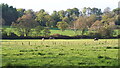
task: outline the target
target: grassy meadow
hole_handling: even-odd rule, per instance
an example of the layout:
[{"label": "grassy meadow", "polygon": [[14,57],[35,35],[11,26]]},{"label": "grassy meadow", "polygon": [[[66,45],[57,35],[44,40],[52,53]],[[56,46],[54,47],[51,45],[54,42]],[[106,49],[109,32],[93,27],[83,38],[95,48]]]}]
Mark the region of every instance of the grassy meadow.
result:
[{"label": "grassy meadow", "polygon": [[[56,28],[57,29],[53,28],[55,29],[50,29],[50,33],[51,31],[50,35],[57,34],[69,36],[72,36],[81,35],[81,31],[80,30],[76,31],[68,29],[64,31],[62,31]],[[16,28],[10,28],[9,26],[5,26],[2,28],[7,29],[5,31],[9,33],[12,32],[13,32],[17,35],[19,36],[19,32],[14,29]],[[116,29],[115,28],[113,36],[118,36],[119,35],[119,31],[120,30]],[[89,35],[90,32],[95,32],[93,31],[86,31],[84,35]],[[37,34],[34,32],[29,33],[30,36],[33,36]],[[36,35],[43,36],[42,34],[38,34]],[[41,33],[43,33],[42,30]]]},{"label": "grassy meadow", "polygon": [[29,40],[25,39],[27,40],[2,40],[2,62],[3,60],[2,64],[3,66],[7,66],[11,65],[16,66],[42,66],[46,67],[57,66],[118,66],[118,39],[100,39],[97,41],[92,40],[94,39],[68,39],[70,40],[64,39],[60,39],[46,40],[46,38],[43,42],[41,39]]}]

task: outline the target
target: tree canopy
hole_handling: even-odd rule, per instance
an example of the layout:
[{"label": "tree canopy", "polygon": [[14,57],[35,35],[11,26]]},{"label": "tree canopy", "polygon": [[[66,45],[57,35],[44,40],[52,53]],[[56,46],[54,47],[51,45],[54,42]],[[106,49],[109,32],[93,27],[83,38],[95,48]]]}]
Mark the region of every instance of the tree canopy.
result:
[{"label": "tree canopy", "polygon": [[[110,32],[110,30],[112,30],[116,28],[119,28],[120,24],[120,8],[116,8],[112,10],[108,7],[105,8],[103,12],[102,12],[100,8],[96,8],[96,7],[93,8],[89,7],[85,7],[81,10],[78,9],[80,8],[70,8],[65,10],[55,11],[54,11],[50,14],[43,9],[40,10],[35,12],[31,9],[25,10],[27,9],[21,8],[17,8],[19,9],[12,7],[14,6],[10,6],[7,4],[0,4],[0,7],[2,7],[2,18],[0,18],[0,24],[4,26],[11,26],[17,28],[18,28],[18,32],[20,32],[20,34],[24,36],[28,36],[28,35],[31,31],[35,31],[38,34],[40,34],[42,31],[45,36],[50,34],[51,33],[49,29],[52,28],[57,28],[63,31],[70,28],[71,29],[77,30],[81,30],[82,35],[84,35],[85,31],[97,30],[99,33],[98,29],[102,31],[103,30]],[[111,36],[110,34],[109,36]],[[106,34],[107,36],[107,33]]]}]

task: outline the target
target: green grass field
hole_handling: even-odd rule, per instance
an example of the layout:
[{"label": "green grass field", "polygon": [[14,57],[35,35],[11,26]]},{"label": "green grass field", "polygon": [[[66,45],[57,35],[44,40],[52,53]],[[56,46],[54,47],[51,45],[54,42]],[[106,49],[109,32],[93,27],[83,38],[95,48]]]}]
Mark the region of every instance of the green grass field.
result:
[{"label": "green grass field", "polygon": [[[72,30],[68,30],[62,31],[58,29],[50,29],[51,34],[49,35],[57,34],[69,36],[72,36],[81,35],[81,31],[79,30],[75,32]],[[13,32],[19,36],[19,32],[15,30],[14,29],[16,28],[11,28],[8,26],[4,26],[3,28],[7,29],[5,31],[9,33],[9,32]],[[115,31],[115,32],[114,36],[118,36],[119,34],[118,29],[113,30]],[[87,32],[83,35],[88,35],[90,31],[85,31]],[[32,33],[28,34],[32,36],[34,35],[34,31],[32,35]],[[41,33],[40,36],[42,36]],[[93,30],[93,32],[94,32],[94,31]],[[37,33],[37,35],[38,35],[38,34]]]},{"label": "green grass field", "polygon": [[16,66],[43,66],[47,67],[52,66],[117,66],[118,64],[118,39],[101,39],[97,41],[95,41],[92,39],[73,39],[65,40],[67,39],[50,40],[46,40],[42,41],[41,39],[36,39],[38,40],[2,40],[2,57],[3,63],[2,61],[3,66],[11,65]]},{"label": "green grass field", "polygon": [[63,31],[59,30],[49,30],[51,31],[51,35],[56,34],[64,35],[68,36],[72,36],[81,35],[81,31],[77,31],[76,33],[72,30],[67,30]]}]

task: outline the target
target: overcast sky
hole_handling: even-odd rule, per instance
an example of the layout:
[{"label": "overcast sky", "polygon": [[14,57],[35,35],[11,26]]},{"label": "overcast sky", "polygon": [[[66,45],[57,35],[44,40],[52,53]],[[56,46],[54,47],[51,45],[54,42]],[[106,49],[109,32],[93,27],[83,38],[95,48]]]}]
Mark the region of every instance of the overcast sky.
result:
[{"label": "overcast sky", "polygon": [[100,9],[104,10],[104,8],[109,7],[111,8],[111,10],[118,7],[118,3],[120,0],[0,0],[0,3],[8,3],[6,4],[11,5],[17,8],[34,9],[32,10],[37,11],[39,11],[41,9],[45,9],[46,11],[51,13],[52,11],[56,10],[57,11],[61,10],[65,10],[69,8],[74,8],[75,7],[81,10],[83,7],[89,7],[94,8],[92,7],[102,8]]}]

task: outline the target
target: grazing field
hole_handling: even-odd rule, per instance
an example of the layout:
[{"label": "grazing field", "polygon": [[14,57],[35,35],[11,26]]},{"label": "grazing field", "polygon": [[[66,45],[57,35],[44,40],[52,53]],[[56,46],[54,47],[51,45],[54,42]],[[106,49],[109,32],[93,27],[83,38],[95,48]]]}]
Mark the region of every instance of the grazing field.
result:
[{"label": "grazing field", "polygon": [[2,61],[3,66],[13,65],[14,66],[47,66],[45,67],[54,66],[117,66],[118,64],[118,39],[100,39],[97,41],[92,40],[94,39],[74,39],[66,40],[61,39],[55,40],[57,39],[51,40],[46,40],[42,41],[41,39],[37,40],[2,40],[2,57],[3,63]]},{"label": "grazing field", "polygon": [[[72,36],[81,35],[81,31],[79,30],[75,32],[72,30],[68,30],[62,31],[58,29],[50,29],[51,34],[49,35],[57,34],[69,36]],[[19,36],[20,33],[19,32],[14,29],[16,28],[10,28],[9,26],[5,26],[2,28],[7,29],[5,31],[9,33],[10,32],[14,32],[15,34]],[[119,33],[118,29],[115,29],[114,32],[115,32],[113,36],[118,36],[119,34]],[[90,32],[95,32],[93,31],[86,31],[84,35],[89,35]],[[29,34],[30,36],[34,36],[34,32]],[[42,36],[42,34],[38,34],[36,35]],[[1,28],[0,27],[0,29],[1,29]]]},{"label": "grazing field", "polygon": [[49,30],[51,31],[51,35],[56,34],[64,35],[68,36],[72,36],[81,35],[81,31],[77,31],[75,32],[72,30],[67,30],[63,31],[59,30]]}]

